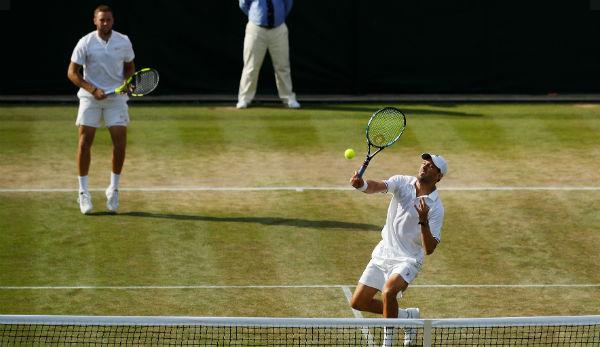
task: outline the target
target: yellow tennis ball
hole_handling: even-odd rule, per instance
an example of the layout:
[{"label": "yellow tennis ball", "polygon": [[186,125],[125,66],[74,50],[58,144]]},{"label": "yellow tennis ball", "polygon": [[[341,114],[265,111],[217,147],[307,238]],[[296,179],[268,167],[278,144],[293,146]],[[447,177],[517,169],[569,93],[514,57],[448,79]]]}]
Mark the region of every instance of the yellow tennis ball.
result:
[{"label": "yellow tennis ball", "polygon": [[346,159],[353,159],[355,156],[355,151],[352,149],[350,148],[345,150],[344,155]]}]

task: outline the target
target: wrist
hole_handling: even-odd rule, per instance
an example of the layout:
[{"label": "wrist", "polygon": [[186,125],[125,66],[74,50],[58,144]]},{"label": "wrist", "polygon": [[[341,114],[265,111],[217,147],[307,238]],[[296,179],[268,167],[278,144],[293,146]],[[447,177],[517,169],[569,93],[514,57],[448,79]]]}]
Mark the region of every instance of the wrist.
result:
[{"label": "wrist", "polygon": [[429,224],[428,220],[422,221],[424,220],[419,220],[418,224],[421,225],[423,225],[428,226]]},{"label": "wrist", "polygon": [[355,188],[358,190],[362,192],[365,192],[367,190],[368,186],[367,180],[366,182],[365,180],[363,185],[364,186],[362,186],[358,188]]},{"label": "wrist", "polygon": [[93,94],[97,91],[98,88],[96,87],[94,87],[90,93]]}]

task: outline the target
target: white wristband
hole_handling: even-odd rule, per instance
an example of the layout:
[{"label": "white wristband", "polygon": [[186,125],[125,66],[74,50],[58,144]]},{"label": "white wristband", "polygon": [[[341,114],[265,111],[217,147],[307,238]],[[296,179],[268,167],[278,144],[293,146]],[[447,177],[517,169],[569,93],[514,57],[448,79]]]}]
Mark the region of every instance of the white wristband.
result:
[{"label": "white wristband", "polygon": [[365,180],[363,186],[359,187],[361,188],[355,188],[359,191],[363,192],[367,190],[368,186],[367,180],[366,182]]}]

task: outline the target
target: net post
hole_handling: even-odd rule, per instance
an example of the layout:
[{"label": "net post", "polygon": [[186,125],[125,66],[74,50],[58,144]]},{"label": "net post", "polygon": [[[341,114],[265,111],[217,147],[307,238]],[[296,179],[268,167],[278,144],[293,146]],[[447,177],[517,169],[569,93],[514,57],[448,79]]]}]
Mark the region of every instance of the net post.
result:
[{"label": "net post", "polygon": [[423,333],[423,347],[431,347],[432,345],[432,321],[430,320],[424,320]]}]

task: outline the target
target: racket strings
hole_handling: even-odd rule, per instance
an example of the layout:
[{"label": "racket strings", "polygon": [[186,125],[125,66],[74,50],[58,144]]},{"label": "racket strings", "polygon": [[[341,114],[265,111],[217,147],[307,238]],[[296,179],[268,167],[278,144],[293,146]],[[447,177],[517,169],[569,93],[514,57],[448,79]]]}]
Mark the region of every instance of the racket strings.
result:
[{"label": "racket strings", "polygon": [[154,90],[158,84],[159,78],[158,73],[154,70],[148,70],[150,71],[145,71],[135,76],[133,94],[147,94]]},{"label": "racket strings", "polygon": [[385,147],[394,143],[400,136],[403,132],[405,127],[405,116],[399,111],[392,108],[386,108],[378,112],[372,119],[368,128],[368,137],[370,142],[377,147]]}]

